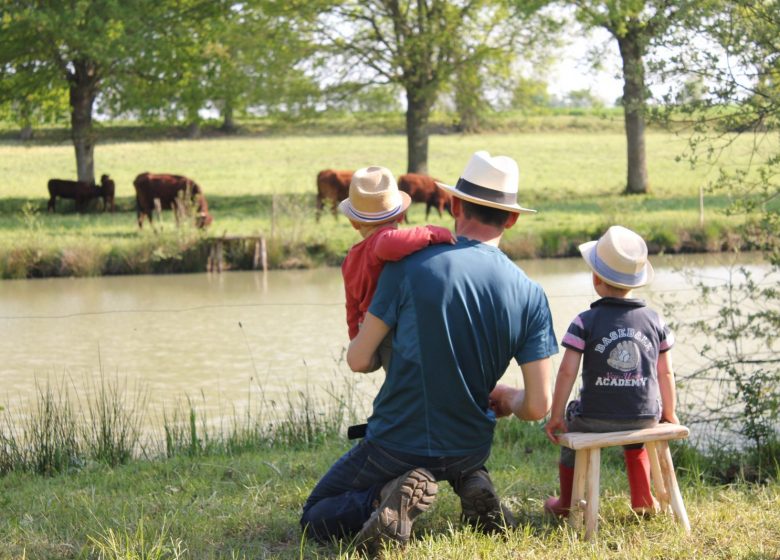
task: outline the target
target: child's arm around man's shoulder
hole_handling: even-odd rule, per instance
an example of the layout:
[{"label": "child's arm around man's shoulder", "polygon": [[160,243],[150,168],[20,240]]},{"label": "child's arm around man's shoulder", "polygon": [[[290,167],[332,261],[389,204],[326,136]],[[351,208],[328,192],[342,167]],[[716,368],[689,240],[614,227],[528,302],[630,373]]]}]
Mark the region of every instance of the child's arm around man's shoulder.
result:
[{"label": "child's arm around man's shoulder", "polygon": [[380,236],[377,240],[374,248],[377,257],[384,261],[397,261],[429,245],[440,243],[455,243],[455,238],[449,229],[439,226],[428,225],[402,229],[394,228],[385,228],[375,234]]}]

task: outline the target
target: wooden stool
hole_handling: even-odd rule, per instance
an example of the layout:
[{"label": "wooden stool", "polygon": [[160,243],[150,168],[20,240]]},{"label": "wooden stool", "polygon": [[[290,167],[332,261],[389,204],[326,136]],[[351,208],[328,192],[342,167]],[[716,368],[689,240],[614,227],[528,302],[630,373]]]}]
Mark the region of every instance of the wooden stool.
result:
[{"label": "wooden stool", "polygon": [[582,527],[582,518],[584,513],[584,519],[586,539],[591,540],[596,535],[598,520],[600,467],[600,452],[603,447],[619,446],[640,443],[645,443],[649,455],[653,488],[664,513],[671,513],[689,535],[690,525],[677,481],[668,444],[668,440],[685,438],[690,434],[687,427],[673,424],[663,423],[651,428],[635,430],[600,433],[571,432],[560,435],[559,443],[576,451],[574,475],[569,521],[572,527],[578,530]]}]

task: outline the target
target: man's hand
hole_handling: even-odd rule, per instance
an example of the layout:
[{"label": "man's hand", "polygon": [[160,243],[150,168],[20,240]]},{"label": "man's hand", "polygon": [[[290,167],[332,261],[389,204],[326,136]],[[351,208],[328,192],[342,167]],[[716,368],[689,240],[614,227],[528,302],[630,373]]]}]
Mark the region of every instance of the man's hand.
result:
[{"label": "man's hand", "polygon": [[489,395],[489,407],[493,410],[497,417],[504,417],[512,414],[515,410],[516,404],[524,399],[524,390],[510,387],[499,383]]}]

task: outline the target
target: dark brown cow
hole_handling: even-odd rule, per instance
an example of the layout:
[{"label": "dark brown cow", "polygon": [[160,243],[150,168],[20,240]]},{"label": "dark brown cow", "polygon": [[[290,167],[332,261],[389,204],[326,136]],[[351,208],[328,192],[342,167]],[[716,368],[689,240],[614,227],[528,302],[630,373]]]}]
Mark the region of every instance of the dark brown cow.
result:
[{"label": "dark brown cow", "polygon": [[146,172],[138,175],[133,182],[136,192],[136,204],[138,224],[142,227],[144,216],[148,218],[151,224],[156,199],[158,200],[160,209],[175,209],[177,222],[180,213],[184,211],[188,202],[195,205],[197,211],[195,224],[199,227],[207,227],[213,219],[208,210],[208,204],[200,186],[189,178],[180,175],[162,174],[154,174]]},{"label": "dark brown cow", "polygon": [[75,200],[75,208],[79,213],[83,210],[87,202],[94,198],[103,198],[103,211],[107,210],[114,211],[114,206],[115,186],[114,181],[110,179],[108,175],[105,174],[101,176],[101,185],[80,181],[53,179],[49,180],[47,185],[50,196],[47,207],[50,212],[55,211],[56,201],[56,197],[71,199]]},{"label": "dark brown cow", "polygon": [[106,174],[101,175],[101,186],[104,205],[104,212],[107,208],[112,214],[115,210],[115,182]]},{"label": "dark brown cow", "polygon": [[317,203],[316,218],[319,219],[326,203],[328,203],[335,218],[337,215],[337,207],[339,202],[347,198],[349,194],[349,186],[354,172],[349,170],[339,170],[327,169],[319,172],[317,179]]},{"label": "dark brown cow", "polygon": [[398,186],[400,190],[408,193],[413,202],[424,202],[426,206],[425,219],[428,219],[431,207],[435,207],[441,217],[444,209],[451,213],[451,196],[446,192],[436,186],[435,179],[427,175],[411,173],[402,175],[398,177]]}]

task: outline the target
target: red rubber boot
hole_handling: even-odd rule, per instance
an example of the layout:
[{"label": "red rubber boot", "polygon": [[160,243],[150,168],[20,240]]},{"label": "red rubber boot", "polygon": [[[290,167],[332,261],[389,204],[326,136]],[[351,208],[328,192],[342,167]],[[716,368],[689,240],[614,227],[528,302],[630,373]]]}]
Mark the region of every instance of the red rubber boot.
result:
[{"label": "red rubber boot", "polygon": [[659,505],[656,499],[652,496],[650,484],[650,471],[649,456],[645,447],[640,449],[630,449],[624,450],[624,456],[631,496],[631,505],[634,512],[641,515],[647,515],[657,513],[660,509]]},{"label": "red rubber boot", "polygon": [[559,463],[560,497],[551,497],[546,500],[544,504],[544,510],[548,513],[558,517],[563,517],[568,515],[570,507],[572,492],[574,469]]}]

